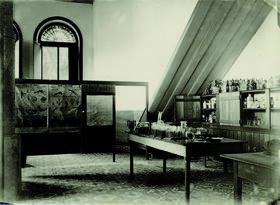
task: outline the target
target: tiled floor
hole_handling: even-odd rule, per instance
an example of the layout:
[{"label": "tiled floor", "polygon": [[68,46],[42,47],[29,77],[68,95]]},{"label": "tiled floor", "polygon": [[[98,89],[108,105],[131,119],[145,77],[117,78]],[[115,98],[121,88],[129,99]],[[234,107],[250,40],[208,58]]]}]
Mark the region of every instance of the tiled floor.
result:
[{"label": "tiled floor", "polygon": [[[22,197],[17,201],[11,203],[16,204],[26,204],[30,205],[43,204],[82,204],[106,204],[110,205],[117,204],[142,204],[159,204],[163,205],[168,204],[186,204],[184,197],[184,162],[182,158],[172,158],[167,160],[167,173],[162,173],[162,160],[157,158],[146,161],[144,154],[136,154],[134,164],[135,176],[132,180],[129,176],[129,153],[118,153],[116,156],[116,162],[112,163],[112,154],[108,153],[96,153],[94,154],[77,154],[34,156],[27,156],[27,167],[22,169]],[[228,174],[223,173],[222,164],[216,161],[209,161],[206,169],[201,159],[191,163],[191,204],[233,204],[233,193],[232,172],[230,168]],[[243,192],[244,204],[266,204],[270,199],[269,190],[255,186],[244,180],[243,187]]]}]

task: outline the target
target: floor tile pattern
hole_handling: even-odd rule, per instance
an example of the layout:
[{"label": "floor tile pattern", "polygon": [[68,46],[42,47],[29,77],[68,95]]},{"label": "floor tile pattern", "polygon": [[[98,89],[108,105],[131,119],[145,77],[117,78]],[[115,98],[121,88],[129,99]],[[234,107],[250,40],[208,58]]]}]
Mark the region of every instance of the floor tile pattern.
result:
[{"label": "floor tile pattern", "polygon": [[[129,173],[129,155],[126,151],[116,153],[116,162],[112,163],[112,153],[78,154],[31,156],[27,156],[27,167],[22,169],[22,196],[12,204],[36,205],[38,204],[99,205],[118,205],[139,204],[143,205],[156,204],[165,205],[186,204],[184,197],[184,159],[172,156],[167,162],[167,173],[162,173],[162,160],[158,157],[148,160],[145,159],[144,153],[135,154],[134,167],[135,174],[134,178],[130,178]],[[202,159],[196,159],[191,164],[191,204],[197,204],[201,205],[208,204],[233,204],[233,176],[231,167],[227,174],[224,173],[222,163],[215,160],[207,161],[207,167],[205,167]],[[258,204],[262,205],[267,204],[270,200],[270,190],[251,183],[247,181],[243,181],[243,194],[244,204]]]}]

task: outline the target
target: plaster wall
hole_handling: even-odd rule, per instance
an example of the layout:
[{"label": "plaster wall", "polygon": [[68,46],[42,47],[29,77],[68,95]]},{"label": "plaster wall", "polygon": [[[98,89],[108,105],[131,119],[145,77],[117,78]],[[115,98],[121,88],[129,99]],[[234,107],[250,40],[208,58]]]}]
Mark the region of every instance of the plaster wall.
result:
[{"label": "plaster wall", "polygon": [[279,70],[280,60],[279,56],[280,52],[280,28],[277,21],[277,10],[273,9],[266,19],[262,26],[258,30],[255,35],[243,51],[235,63],[225,77],[225,79],[229,79],[248,78],[263,78],[268,79],[273,76],[280,75],[280,68]]},{"label": "plaster wall", "polygon": [[93,70],[90,70],[87,76],[94,76],[94,80],[142,81],[148,82],[150,99],[158,87],[165,73],[168,68],[168,64],[173,54],[190,16],[196,4],[197,0],[109,0],[95,0],[93,8],[93,37],[94,53]]},{"label": "plaster wall", "polygon": [[[92,29],[93,21],[92,13],[92,9],[93,5],[89,4],[73,3],[65,2],[43,1],[35,0],[37,1],[14,1],[14,19],[19,26],[21,30],[23,37],[23,54],[22,58],[23,68],[23,78],[28,79],[33,79],[33,37],[35,30],[39,23],[40,23],[47,18],[55,16],[61,16],[66,18],[70,20],[75,23],[80,30],[82,35],[83,41],[83,70],[86,71],[92,69],[93,59]],[[84,72],[84,79],[87,73],[88,72]]]}]

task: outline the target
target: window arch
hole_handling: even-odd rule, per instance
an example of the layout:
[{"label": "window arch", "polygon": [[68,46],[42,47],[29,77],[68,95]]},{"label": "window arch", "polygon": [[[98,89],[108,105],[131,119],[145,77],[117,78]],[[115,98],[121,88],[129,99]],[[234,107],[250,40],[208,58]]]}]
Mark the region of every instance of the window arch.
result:
[{"label": "window arch", "polygon": [[66,80],[71,82],[82,81],[82,56],[81,52],[82,40],[81,34],[77,26],[71,21],[65,18],[61,17],[52,17],[45,20],[39,24],[35,31],[34,36],[34,79],[51,80]]},{"label": "window arch", "polygon": [[19,26],[18,25],[14,20],[13,23],[13,28],[15,43],[15,78],[22,78],[22,33]]}]

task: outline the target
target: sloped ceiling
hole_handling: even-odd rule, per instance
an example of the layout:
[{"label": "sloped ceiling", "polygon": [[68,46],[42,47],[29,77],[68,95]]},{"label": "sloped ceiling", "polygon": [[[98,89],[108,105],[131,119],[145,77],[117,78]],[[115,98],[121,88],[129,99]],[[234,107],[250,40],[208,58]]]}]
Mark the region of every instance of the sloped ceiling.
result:
[{"label": "sloped ceiling", "polygon": [[46,1],[44,2],[55,1],[67,2],[72,3],[82,3],[89,4],[93,4],[94,0],[12,0],[15,2],[34,2],[39,1],[41,2]]},{"label": "sloped ceiling", "polygon": [[58,1],[69,2],[76,3],[80,3],[93,4],[93,1],[95,0],[55,0]]},{"label": "sloped ceiling", "polygon": [[234,63],[255,33],[262,24],[272,8],[270,5],[263,0],[199,0],[186,27],[176,50],[170,62],[168,71],[162,83],[149,108],[152,119],[156,119],[157,111],[163,111],[162,120],[171,122],[173,114],[173,100],[175,95],[185,95],[190,96],[197,95],[201,95],[208,85],[211,80],[222,79]]}]

